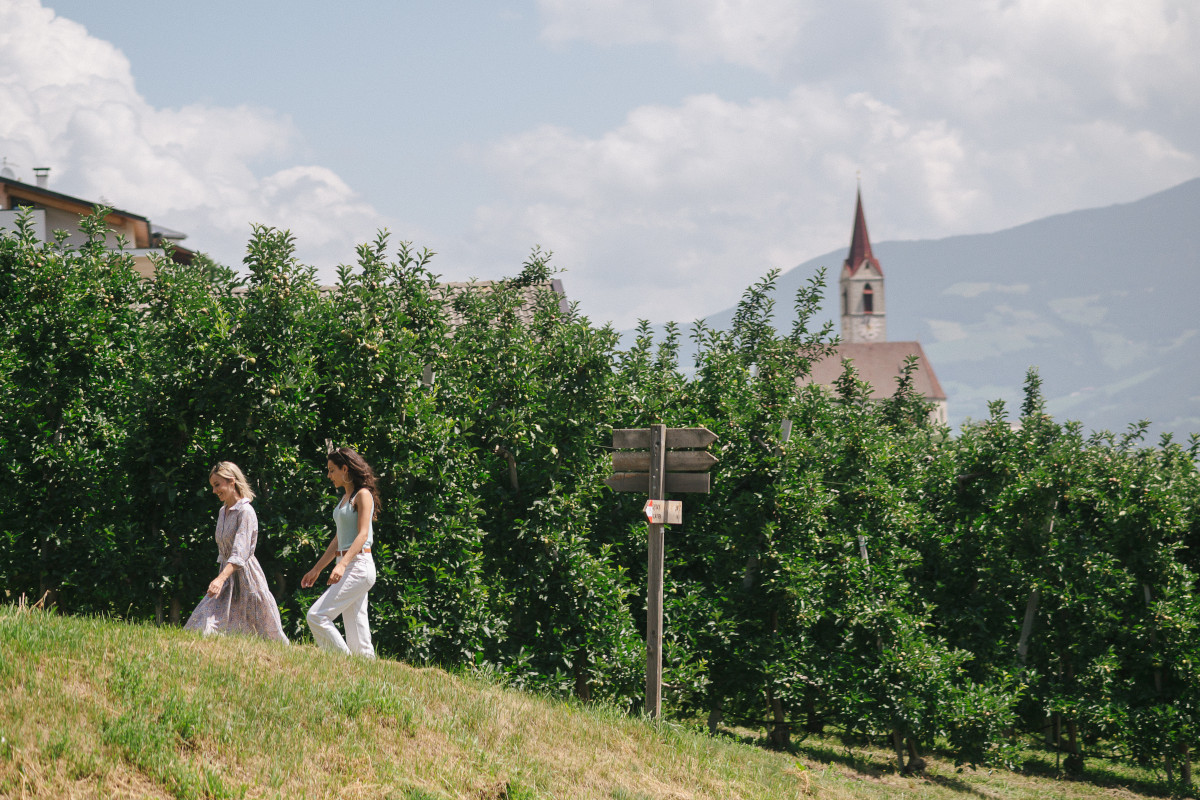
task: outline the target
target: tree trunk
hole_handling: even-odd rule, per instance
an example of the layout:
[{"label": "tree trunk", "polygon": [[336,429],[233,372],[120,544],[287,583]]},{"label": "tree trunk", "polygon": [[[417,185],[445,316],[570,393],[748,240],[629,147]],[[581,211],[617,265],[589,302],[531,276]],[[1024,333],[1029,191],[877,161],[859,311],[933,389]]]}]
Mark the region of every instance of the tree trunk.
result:
[{"label": "tree trunk", "polygon": [[[790,729],[786,720],[781,700],[775,696],[769,684],[767,688],[767,697],[773,717],[774,727],[769,736],[770,740],[775,747],[782,750],[790,749]],[[778,608],[771,610],[770,619],[770,630],[775,634],[778,630]]]},{"label": "tree trunk", "polygon": [[905,753],[902,736],[898,730],[893,730],[891,737],[892,743],[897,760],[898,774],[906,774]]},{"label": "tree trunk", "polygon": [[1192,786],[1192,772],[1190,752],[1190,747],[1186,744],[1180,744],[1181,766],[1181,777],[1182,787],[1186,790],[1190,790]]},{"label": "tree trunk", "polygon": [[[1018,647],[1018,658],[1020,666],[1024,668],[1027,660],[1029,640],[1040,599],[1040,589],[1035,587],[1031,592],[1027,601]],[[1045,525],[1045,534],[1047,539],[1054,531],[1058,502],[1056,498],[1049,508]]]},{"label": "tree trunk", "polygon": [[589,702],[593,699],[589,683],[587,679],[587,672],[586,668],[587,662],[586,654],[575,657],[573,665],[575,684],[575,694],[578,699],[584,702]]},{"label": "tree trunk", "polygon": [[774,725],[768,736],[771,745],[777,749],[786,750],[790,748],[790,729],[784,714],[782,703],[768,687],[767,692],[767,698],[772,714]]},{"label": "tree trunk", "polygon": [[716,735],[719,726],[723,721],[723,702],[722,698],[718,697],[713,700],[707,719],[707,724],[710,735]]},{"label": "tree trunk", "polygon": [[1030,593],[1027,603],[1017,651],[1019,663],[1022,669],[1026,664],[1029,640],[1040,598],[1040,590],[1036,588]]},{"label": "tree trunk", "polygon": [[[1144,600],[1150,626],[1150,642],[1152,651],[1157,651],[1158,645],[1157,626],[1153,616],[1151,588],[1147,582],[1142,584]],[[1163,756],[1164,760],[1164,768],[1169,786],[1174,786],[1175,781],[1173,763],[1173,754],[1169,746]],[[1161,696],[1163,692],[1163,677],[1162,668],[1156,656],[1152,675],[1156,694]],[[1185,761],[1186,768],[1190,773],[1190,764]]]},{"label": "tree trunk", "polygon": [[805,693],[805,707],[806,719],[805,730],[807,733],[819,735],[823,733],[824,725],[824,721],[820,714],[817,706],[815,693],[812,689]]},{"label": "tree trunk", "polygon": [[1068,746],[1069,754],[1064,763],[1067,772],[1074,774],[1082,773],[1084,766],[1084,760],[1078,742],[1078,732],[1076,720],[1072,718],[1068,720],[1067,724],[1068,732]]},{"label": "tree trunk", "polygon": [[169,613],[169,617],[171,624],[177,626],[181,624],[181,604],[177,594],[171,598]]},{"label": "tree trunk", "polygon": [[909,758],[906,769],[909,774],[914,774],[923,772],[927,765],[925,760],[920,757],[918,749],[915,740],[910,737],[906,741]]},{"label": "tree trunk", "polygon": [[1056,755],[1056,770],[1060,768],[1059,760],[1062,748],[1062,719],[1060,713],[1054,712],[1052,716],[1052,728],[1051,733]]},{"label": "tree trunk", "polygon": [[753,587],[758,563],[758,558],[757,549],[748,556],[744,569],[742,584],[742,589],[748,591]]},{"label": "tree trunk", "polygon": [[[1158,645],[1157,626],[1151,612],[1152,600],[1151,592],[1149,584],[1143,583],[1142,586],[1147,613],[1150,614],[1150,635],[1151,647],[1156,650]],[[1161,694],[1163,690],[1162,687],[1162,669],[1160,663],[1153,668],[1153,677],[1156,693]]]},{"label": "tree trunk", "polygon": [[[1068,750],[1068,755],[1064,763],[1065,770],[1070,774],[1076,775],[1082,772],[1084,767],[1084,761],[1079,743],[1077,719],[1073,718],[1067,718]],[[1071,685],[1074,678],[1074,667],[1068,656],[1061,656],[1062,672],[1066,685]]]}]

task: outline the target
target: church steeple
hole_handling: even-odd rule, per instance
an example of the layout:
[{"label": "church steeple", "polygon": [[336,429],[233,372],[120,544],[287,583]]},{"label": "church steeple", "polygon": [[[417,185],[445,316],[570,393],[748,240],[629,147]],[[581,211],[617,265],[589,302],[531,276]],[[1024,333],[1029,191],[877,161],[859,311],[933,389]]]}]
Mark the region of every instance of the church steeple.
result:
[{"label": "church steeple", "polygon": [[841,330],[843,342],[867,342],[886,341],[886,311],[882,269],[871,249],[859,187],[857,194],[855,217],[849,254],[844,262],[839,283],[841,291]]},{"label": "church steeple", "polygon": [[882,272],[878,260],[874,257],[871,247],[861,197],[861,188],[857,193],[856,212],[849,254],[844,263],[844,267],[849,270],[850,275],[854,275],[863,264],[868,262],[882,277]]}]

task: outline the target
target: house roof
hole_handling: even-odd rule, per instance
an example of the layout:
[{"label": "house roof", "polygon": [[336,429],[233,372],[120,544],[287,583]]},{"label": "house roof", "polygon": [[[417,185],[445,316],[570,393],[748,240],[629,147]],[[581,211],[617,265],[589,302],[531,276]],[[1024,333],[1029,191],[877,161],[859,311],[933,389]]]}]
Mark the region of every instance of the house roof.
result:
[{"label": "house roof", "polygon": [[911,355],[918,358],[918,369],[914,376],[914,390],[928,400],[946,401],[946,396],[919,341],[902,342],[840,343],[829,357],[813,364],[809,375],[798,380],[799,385],[814,384],[832,386],[844,371],[843,360],[851,360],[861,379],[871,384],[871,400],[881,400],[892,396],[896,388],[896,382],[907,358]]},{"label": "house roof", "polygon": [[[165,239],[174,246],[174,260],[189,264],[196,252],[181,246],[177,243],[187,237],[184,233],[151,223],[147,217],[111,207],[104,221],[119,230],[124,222],[134,225],[134,234],[131,238],[135,257],[146,257],[149,252],[156,251]],[[96,203],[4,176],[0,176],[0,208],[6,208],[18,201],[35,204],[40,207],[63,211],[83,217],[91,214]]]},{"label": "house roof", "polygon": [[[458,327],[467,321],[455,307],[454,300],[466,292],[489,293],[496,286],[507,281],[477,281],[438,283],[436,287],[436,297],[440,300],[448,322],[453,327]],[[543,282],[530,284],[521,289],[522,301],[516,315],[520,321],[527,325],[533,321],[538,294],[547,290],[553,291],[559,298],[559,309],[564,315],[569,313],[570,309],[561,280],[554,279]],[[335,295],[341,288],[337,285],[318,285],[318,291],[323,296]],[[249,287],[243,284],[231,290],[234,295],[246,295],[249,291]]]},{"label": "house roof", "polygon": [[187,238],[187,234],[179,231],[174,230],[158,224],[151,223],[151,234],[153,238],[180,241]]},{"label": "house roof", "polygon": [[[457,327],[465,322],[464,316],[455,308],[454,299],[467,292],[490,293],[494,287],[506,283],[506,281],[482,281],[452,282],[439,284],[438,287],[441,292],[444,305],[451,325]],[[525,324],[531,323],[534,317],[537,299],[540,293],[550,290],[559,296],[559,309],[564,314],[569,313],[570,309],[561,280],[552,279],[544,282],[529,284],[521,289],[522,302],[517,311],[517,317]]]},{"label": "house roof", "polygon": [[874,257],[869,239],[861,197],[861,189],[857,193],[856,211],[851,244],[848,255],[842,267],[852,275],[867,262],[881,275],[883,274],[878,260]]},{"label": "house roof", "polygon": [[[97,204],[34,185],[28,184],[14,178],[0,177],[0,194],[19,197],[23,199],[38,199],[50,207],[82,214],[90,213],[93,206]],[[111,207],[111,214],[129,219],[149,223],[146,217]]]},{"label": "house roof", "polygon": [[[14,194],[18,197],[31,198],[46,200],[48,204],[56,209],[76,211],[83,213],[91,211],[91,207],[97,204],[58,192],[51,191],[45,187],[28,184],[15,178],[5,178],[0,175],[0,183],[7,194]],[[133,219],[139,219],[143,222],[150,221],[138,213],[132,213],[118,209],[111,209],[114,214]],[[64,209],[64,206],[71,206],[70,209]]]}]

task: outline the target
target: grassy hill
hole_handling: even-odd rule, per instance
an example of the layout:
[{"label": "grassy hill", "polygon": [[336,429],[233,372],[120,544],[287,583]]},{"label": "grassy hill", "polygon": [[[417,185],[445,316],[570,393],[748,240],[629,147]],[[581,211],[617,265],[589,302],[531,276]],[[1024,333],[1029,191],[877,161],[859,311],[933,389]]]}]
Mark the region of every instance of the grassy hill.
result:
[{"label": "grassy hill", "polygon": [[613,710],[544,699],[435,669],[335,657],[306,646],[283,646],[242,638],[203,639],[177,630],[8,608],[0,609],[0,798],[118,797],[235,798],[479,798],[603,798],[613,800],[728,798],[1096,798],[1129,797],[1147,776],[1116,770],[1088,775],[1092,782],[1066,782],[1035,774],[1053,775],[1053,761],[1032,755],[1024,774],[985,770],[956,772],[951,764],[933,758],[924,777],[903,777],[890,770],[886,751],[847,751],[833,740],[805,740],[794,754],[774,753],[745,742],[747,732],[714,737],[682,727],[626,717]]}]

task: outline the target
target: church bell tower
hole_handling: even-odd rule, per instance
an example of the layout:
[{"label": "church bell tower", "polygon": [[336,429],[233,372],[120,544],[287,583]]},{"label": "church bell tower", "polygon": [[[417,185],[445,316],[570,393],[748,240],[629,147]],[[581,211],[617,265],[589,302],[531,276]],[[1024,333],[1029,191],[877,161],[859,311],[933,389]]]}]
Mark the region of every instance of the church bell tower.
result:
[{"label": "church bell tower", "polygon": [[849,343],[878,342],[886,341],[886,310],[883,275],[879,262],[872,253],[859,189],[851,244],[848,256],[843,264],[839,284],[841,299],[841,336],[843,341]]}]

